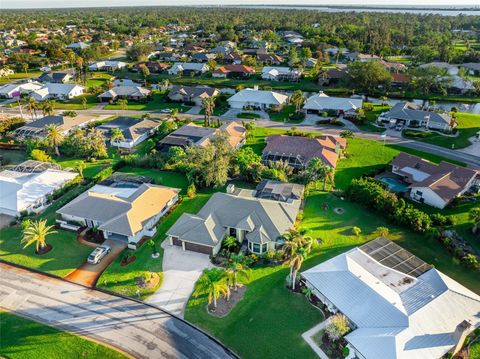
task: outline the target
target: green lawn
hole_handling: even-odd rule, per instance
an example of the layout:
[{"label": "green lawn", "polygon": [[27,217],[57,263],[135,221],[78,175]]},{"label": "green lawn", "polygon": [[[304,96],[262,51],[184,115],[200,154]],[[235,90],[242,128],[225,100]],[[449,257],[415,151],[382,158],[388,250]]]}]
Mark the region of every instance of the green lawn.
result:
[{"label": "green lawn", "polygon": [[[64,102],[58,102],[60,101],[55,102],[55,109],[72,110],[78,110],[89,109],[93,107],[99,103],[97,98],[95,95],[91,94],[87,94],[85,95],[79,96]],[[81,100],[82,98],[86,98],[87,100],[86,104],[84,106]]]},{"label": "green lawn", "polygon": [[237,114],[236,117],[242,119],[260,119],[260,115],[256,113],[246,112],[241,112]]},{"label": "green lawn", "polygon": [[[191,107],[183,105],[182,103],[172,102],[167,102],[164,95],[157,93],[155,93],[149,101],[145,103],[132,101],[128,103],[125,109],[128,110],[153,111],[161,110],[166,109],[178,109],[179,112],[184,112],[188,111]],[[109,104],[104,107],[107,110],[122,110],[121,106],[117,104]]]},{"label": "green lawn", "polygon": [[274,112],[274,111],[269,112],[269,116],[272,121],[280,122],[284,122],[299,123],[303,121],[303,119],[299,120],[293,120],[288,116],[292,115],[295,111],[295,106],[291,105],[287,105],[289,106],[285,106],[282,110],[278,112]]},{"label": "green lawn", "polygon": [[64,358],[107,358],[111,359],[118,358],[126,358],[126,356],[112,349],[87,339],[57,329],[7,312],[0,311],[0,329],[1,337],[0,356],[11,359]]},{"label": "green lawn", "polygon": [[113,77],[111,74],[103,72],[95,72],[93,76],[86,81],[86,87],[92,89],[99,87],[103,85],[107,82],[110,81]]},{"label": "green lawn", "polygon": [[458,123],[458,137],[448,137],[433,131],[425,132],[424,137],[414,135],[422,133],[419,131],[406,130],[402,134],[407,137],[408,137],[409,132],[413,132],[414,137],[416,140],[429,143],[448,148],[452,148],[458,149],[467,147],[471,145],[471,143],[468,139],[476,134],[480,129],[480,115],[464,113],[458,113],[457,121]]},{"label": "green lawn", "polygon": [[[120,172],[131,173],[137,175],[154,177],[155,183],[182,189],[183,200],[174,211],[160,221],[157,227],[157,233],[153,239],[156,242],[157,248],[161,254],[159,258],[154,259],[151,257],[152,249],[145,245],[135,252],[137,258],[135,262],[127,266],[120,266],[121,256],[118,257],[107,269],[102,275],[99,280],[97,286],[101,288],[126,295],[135,296],[138,288],[135,279],[146,272],[156,272],[161,275],[163,251],[160,247],[161,242],[165,239],[165,233],[184,212],[195,213],[203,206],[215,191],[211,190],[200,191],[195,198],[190,199],[185,194],[188,183],[186,177],[181,174],[172,172],[124,167]],[[146,298],[158,289],[158,287],[150,290],[140,290],[140,298]]]},{"label": "green lawn", "polygon": [[89,178],[93,177],[104,168],[108,167],[118,161],[120,158],[115,147],[109,147],[107,151],[109,157],[107,158],[98,160],[94,162],[89,162],[82,158],[78,158],[66,157],[63,156],[59,157],[54,157],[55,162],[62,166],[65,170],[67,168],[74,169],[76,164],[81,161],[84,161],[86,166],[83,172],[85,178]]},{"label": "green lawn", "polygon": [[480,359],[480,340],[478,340],[473,344],[471,345],[470,350],[470,359]]},{"label": "green lawn", "polygon": [[24,72],[17,72],[12,75],[8,77],[1,77],[0,80],[0,85],[12,82],[17,80],[29,78],[38,77],[43,73],[38,71],[34,71],[32,72],[28,72],[27,74]]},{"label": "green lawn", "polygon": [[386,111],[391,107],[387,105],[383,106],[383,105],[374,104],[373,106],[373,110],[371,111],[365,112],[365,121],[363,125],[357,125],[358,128],[365,131],[374,132],[385,132],[385,128],[375,126],[374,124],[381,113]]}]

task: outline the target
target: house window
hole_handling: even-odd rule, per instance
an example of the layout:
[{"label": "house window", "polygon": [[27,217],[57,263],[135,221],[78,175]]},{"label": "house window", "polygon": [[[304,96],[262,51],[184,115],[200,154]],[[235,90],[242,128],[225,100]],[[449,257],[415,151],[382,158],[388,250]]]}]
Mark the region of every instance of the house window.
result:
[{"label": "house window", "polygon": [[249,246],[249,248],[251,252],[258,254],[261,254],[266,252],[267,250],[267,244],[262,244],[262,245],[255,243],[251,243],[250,241]]},{"label": "house window", "polygon": [[417,190],[416,193],[416,195],[421,196],[423,195],[423,192]]},{"label": "house window", "polygon": [[233,237],[237,237],[237,232],[236,228],[230,228],[229,231],[229,235]]}]

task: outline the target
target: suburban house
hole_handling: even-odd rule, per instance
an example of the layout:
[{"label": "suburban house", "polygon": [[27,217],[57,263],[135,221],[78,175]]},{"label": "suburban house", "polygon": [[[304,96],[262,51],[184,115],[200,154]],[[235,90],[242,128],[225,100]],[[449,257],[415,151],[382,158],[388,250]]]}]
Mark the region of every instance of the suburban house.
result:
[{"label": "suburban house", "polygon": [[320,73],[318,83],[319,81],[319,85],[324,86],[339,84],[340,82],[345,80],[349,78],[348,69],[339,67],[340,68],[337,68],[329,69]]},{"label": "suburban house", "polygon": [[202,106],[202,99],[209,98],[218,96],[220,92],[215,88],[210,87],[206,86],[188,86],[174,85],[168,94],[168,98],[172,101],[181,102],[189,104],[193,104],[197,106]]},{"label": "suburban house", "polygon": [[156,56],[160,61],[176,61],[180,58],[173,52],[159,52],[161,53],[157,53]]},{"label": "suburban house", "polygon": [[170,67],[170,64],[164,63],[157,61],[143,61],[145,62],[140,62],[135,65],[134,70],[139,71],[144,67],[148,68],[148,70],[152,73],[160,73],[164,71]]},{"label": "suburban house", "polygon": [[305,61],[305,67],[308,68],[313,68],[317,65],[318,61],[317,59],[313,58],[307,58]]},{"label": "suburban house", "polygon": [[285,202],[268,199],[258,198],[253,195],[253,191],[244,189],[235,189],[233,185],[229,185],[226,193],[216,192],[197,214],[183,213],[177,221],[167,232],[168,240],[171,245],[182,246],[183,250],[188,250],[212,255],[216,255],[220,249],[223,239],[227,236],[233,236],[252,253],[261,254],[275,249],[282,244],[280,237],[287,230],[293,227],[300,207],[300,201],[296,200]]},{"label": "suburban house", "polygon": [[110,186],[98,184],[86,191],[56,212],[59,217],[57,221],[62,228],[76,230],[81,227],[95,228],[103,233],[104,238],[117,240],[131,244],[136,244],[144,237],[153,237],[156,232],[156,225],[160,218],[178,201],[180,189],[144,183],[140,184],[126,182],[114,183]]},{"label": "suburban house", "polygon": [[421,110],[417,105],[411,102],[399,102],[387,112],[381,113],[377,120],[378,124],[388,124],[392,125],[399,124],[409,127],[423,127],[429,129],[448,131],[454,127],[453,125],[451,116],[447,113],[441,113]]},{"label": "suburban house", "polygon": [[46,83],[65,83],[72,80],[73,79],[73,75],[71,73],[67,72],[50,72],[48,73],[44,73],[37,79],[41,82]]},{"label": "suburban house", "polygon": [[449,75],[453,76],[458,75],[459,71],[459,68],[455,65],[450,64],[445,62],[430,62],[432,63],[428,63],[420,65],[419,68],[423,68],[434,67],[442,69]]},{"label": "suburban house", "polygon": [[374,359],[433,359],[442,358],[449,352],[456,353],[462,346],[467,335],[480,326],[480,297],[460,284],[388,239],[380,237],[361,246],[352,249],[301,273],[306,286],[312,290],[314,295],[328,307],[329,311],[343,313],[349,321],[352,331],[344,337],[350,349],[350,357]]},{"label": "suburban house", "polygon": [[398,62],[394,62],[382,60],[380,60],[379,63],[383,66],[389,71],[395,73],[406,71],[407,67],[403,64]]},{"label": "suburban house", "polygon": [[191,60],[192,61],[197,62],[204,63],[208,62],[210,60],[214,60],[216,57],[216,55],[212,53],[208,53],[201,52],[193,54],[190,58]]},{"label": "suburban house", "polygon": [[65,185],[79,175],[74,172],[70,172],[61,170],[59,165],[50,163],[28,160],[18,165],[11,170],[5,170],[0,173],[0,213],[10,216],[19,216],[23,212],[34,213],[38,213],[44,209],[48,201],[48,196]]},{"label": "suburban house", "polygon": [[[126,149],[130,149],[147,139],[155,133],[155,130],[160,126],[160,121],[154,119],[148,118],[119,117],[111,121],[106,122],[97,127],[100,130],[104,133],[110,145]],[[121,129],[124,139],[111,141],[110,137],[113,129]]]},{"label": "suburban house", "polygon": [[165,137],[157,143],[157,149],[162,152],[168,152],[170,148],[175,146],[184,148],[184,149],[190,146],[206,146],[212,138],[222,132],[225,132],[228,136],[228,140],[231,146],[235,148],[239,148],[245,143],[246,137],[246,130],[241,123],[234,121],[230,121],[217,128],[206,127],[198,126],[193,123],[189,123],[176,130]]},{"label": "suburban house", "polygon": [[38,82],[27,82],[19,84],[17,83],[7,84],[0,87],[0,97],[3,98],[11,98],[9,99],[21,97],[23,95],[28,94],[35,90],[41,89],[44,85]]},{"label": "suburban house", "polygon": [[206,64],[202,63],[180,63],[178,62],[173,64],[171,68],[167,70],[168,74],[173,75],[179,75],[179,74],[187,76],[193,73],[195,75],[200,75],[208,71],[208,67]]},{"label": "suburban house", "polygon": [[318,136],[314,138],[296,136],[276,135],[269,135],[266,140],[267,144],[262,154],[262,162],[266,164],[282,161],[287,163],[292,167],[296,169],[305,169],[312,158],[318,158],[328,166],[335,168],[342,151],[346,149],[347,141],[343,138],[331,135]]},{"label": "suburban house", "polygon": [[66,46],[67,49],[70,49],[74,51],[78,51],[83,50],[89,47],[90,45],[83,42],[75,42],[77,43],[72,43]]},{"label": "suburban house", "polygon": [[233,52],[224,56],[223,62],[231,63],[237,65],[241,64],[242,60],[242,56],[239,54],[235,52]]},{"label": "suburban house", "polygon": [[264,64],[275,65],[279,65],[283,63],[284,61],[283,57],[280,56],[275,54],[261,53],[257,53],[256,55],[257,61]]},{"label": "suburban house", "polygon": [[138,86],[127,86],[123,85],[121,86],[116,86],[109,90],[103,93],[98,96],[99,100],[102,102],[114,101],[118,99],[125,99],[137,101],[145,99],[151,94],[151,91],[145,88]]},{"label": "suburban house", "polygon": [[392,160],[391,164],[392,168],[392,173],[399,176],[401,180],[405,182],[407,186],[407,193],[412,200],[439,208],[443,208],[455,198],[469,191],[480,192],[480,175],[479,171],[445,162],[439,164],[435,164],[416,156],[407,154],[402,152]]},{"label": "suburban house", "polygon": [[212,77],[217,78],[247,78],[254,74],[255,74],[255,68],[253,67],[243,65],[239,65],[232,64],[234,65],[226,65],[221,67],[212,72]]},{"label": "suburban house", "polygon": [[231,108],[238,109],[242,109],[246,107],[251,107],[255,109],[265,110],[274,107],[281,108],[286,104],[288,100],[288,96],[286,95],[271,91],[260,90],[254,89],[243,89],[235,94],[227,100]]},{"label": "suburban house", "polygon": [[378,56],[370,54],[364,54],[356,52],[350,52],[350,53],[343,55],[350,61],[356,61],[363,62],[378,61],[382,59]]},{"label": "suburban house", "polygon": [[51,83],[45,83],[41,88],[30,91],[30,96],[34,98],[35,100],[40,101],[47,99],[53,99],[66,100],[83,95],[85,93],[86,87],[75,84]]},{"label": "suburban house", "polygon": [[295,69],[288,67],[275,67],[267,66],[262,68],[262,73],[261,77],[265,80],[276,81],[298,81],[301,75],[301,70]]},{"label": "suburban house", "polygon": [[23,126],[18,128],[13,131],[13,135],[17,138],[21,139],[28,138],[35,138],[40,139],[45,138],[46,134],[45,130],[47,126],[52,125],[59,126],[62,135],[66,136],[75,128],[83,128],[90,122],[97,120],[96,118],[86,115],[78,115],[74,117],[69,117],[61,115],[49,115],[29,122]]},{"label": "suburban house", "polygon": [[352,116],[356,116],[356,111],[362,108],[363,104],[363,100],[359,99],[336,97],[330,97],[323,92],[319,92],[319,93],[311,96],[307,99],[302,109],[308,114],[316,114],[318,115],[326,111],[336,111],[338,115]]},{"label": "suburban house", "polygon": [[120,61],[104,60],[106,61],[100,61],[92,64],[87,67],[91,71],[114,71],[119,70],[126,67],[127,63]]},{"label": "suburban house", "polygon": [[474,76],[480,76],[480,63],[478,62],[474,63],[473,62],[469,63],[465,63],[458,65],[461,69],[463,69],[468,72],[469,75]]},{"label": "suburban house", "polygon": [[287,183],[274,180],[262,179],[260,183],[257,186],[255,190],[254,196],[258,198],[269,199],[278,201],[287,202],[297,200],[302,200],[304,195],[305,186],[299,184],[293,183]]}]

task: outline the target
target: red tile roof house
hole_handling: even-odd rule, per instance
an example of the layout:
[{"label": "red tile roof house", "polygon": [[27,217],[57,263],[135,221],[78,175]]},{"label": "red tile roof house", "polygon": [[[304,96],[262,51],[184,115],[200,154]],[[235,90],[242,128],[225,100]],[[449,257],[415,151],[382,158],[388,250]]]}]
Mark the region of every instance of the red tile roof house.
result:
[{"label": "red tile roof house", "polygon": [[255,73],[255,68],[253,67],[242,65],[226,65],[219,68],[212,73],[212,77],[217,78],[247,78],[251,75]]},{"label": "red tile roof house", "polygon": [[333,136],[320,136],[313,138],[296,136],[272,135],[266,138],[267,144],[262,154],[262,162],[266,164],[279,161],[286,162],[295,169],[304,169],[313,158],[319,158],[327,165],[335,169],[342,151],[346,149],[347,143],[344,138]]},{"label": "red tile roof house", "polygon": [[403,153],[401,153],[391,161],[392,173],[399,175],[408,185],[409,195],[412,200],[442,209],[450,203],[455,198],[471,190],[480,191],[480,172],[477,170],[457,166],[447,162],[442,162],[438,165],[425,160],[419,157]]}]

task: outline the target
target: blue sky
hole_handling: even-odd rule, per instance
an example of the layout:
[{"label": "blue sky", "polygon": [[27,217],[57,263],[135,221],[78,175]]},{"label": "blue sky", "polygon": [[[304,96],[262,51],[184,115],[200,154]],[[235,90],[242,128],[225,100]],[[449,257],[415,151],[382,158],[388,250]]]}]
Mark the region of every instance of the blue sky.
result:
[{"label": "blue sky", "polygon": [[[453,6],[452,0],[406,0],[390,2],[391,1],[371,0],[336,0],[321,2],[317,0],[226,0],[138,0],[133,3],[138,6],[159,5],[198,5],[213,4],[217,5],[246,4],[320,4],[351,5],[349,4],[361,5],[387,5],[391,6],[395,4],[405,6],[411,5],[448,6]],[[112,6],[112,2],[116,6],[132,6],[132,0],[116,0],[113,2],[110,0],[81,0],[77,2],[73,2],[62,0],[0,0],[0,8],[48,8],[75,7]],[[479,0],[460,0],[459,3],[454,3],[457,7],[462,5],[479,6]]]}]

